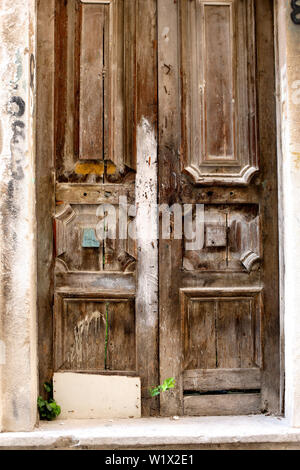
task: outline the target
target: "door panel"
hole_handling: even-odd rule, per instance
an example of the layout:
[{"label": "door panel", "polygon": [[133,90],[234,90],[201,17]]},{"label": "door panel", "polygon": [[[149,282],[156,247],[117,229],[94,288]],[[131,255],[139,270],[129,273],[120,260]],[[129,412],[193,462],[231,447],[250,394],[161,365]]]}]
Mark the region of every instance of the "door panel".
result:
[{"label": "door panel", "polygon": [[212,184],[247,184],[258,168],[256,136],[257,131],[256,122],[255,53],[254,1],[223,0],[219,2],[194,0],[189,2],[180,1],[180,19],[182,90],[182,103],[183,157],[184,169],[196,183],[207,185]]},{"label": "door panel", "polygon": [[[126,231],[134,225],[136,214],[128,208],[137,205],[142,190],[137,191],[136,182],[142,187],[144,175],[138,168],[137,155],[143,159],[143,141],[138,141],[137,130],[145,121],[156,139],[157,115],[157,57],[156,0],[102,0],[90,2],[85,0],[55,0],[55,137],[55,182],[54,249],[55,261],[54,284],[54,372],[65,370],[97,374],[134,375],[141,377],[142,387],[142,409],[144,415],[158,414],[159,401],[149,396],[149,387],[158,384],[158,318],[155,279],[149,285],[147,299],[141,270],[150,263],[149,254],[133,238],[127,237]],[[115,228],[108,227],[104,221],[104,213],[114,208]],[[148,167],[156,168],[156,142],[152,154],[147,154]],[[151,329],[144,327],[145,323],[151,324]],[[146,269],[145,280],[149,277]]]},{"label": "door panel", "polygon": [[[136,108],[135,77],[135,15],[128,16],[127,6],[131,12],[133,2],[118,0],[90,3],[77,0],[57,1],[55,14],[56,34],[56,97],[55,101],[56,119],[55,149],[56,153],[56,212],[54,220],[55,257],[54,354],[54,371],[67,371],[104,374],[109,373],[138,375],[136,355],[136,326],[135,305],[136,283],[135,275],[137,255],[136,244],[134,240],[119,236],[119,197],[127,197],[127,204],[135,204],[135,173],[130,169],[136,165],[133,153],[133,135],[127,136],[129,129],[127,119],[134,117],[132,110]],[[112,228],[104,226],[105,210],[98,212],[102,204],[115,208],[116,226],[114,234],[106,232]],[[125,66],[124,47],[129,35],[131,40]],[[125,225],[132,223],[132,218],[125,214]],[[130,82],[130,98],[125,94]],[[106,233],[105,239],[99,235]]]},{"label": "door panel", "polygon": [[261,292],[251,289],[215,289],[195,288],[190,290],[186,289],[181,290],[183,327],[182,333],[184,346],[183,357],[183,367],[185,372],[195,369],[221,369],[220,377],[223,369],[243,369],[260,367],[261,363],[260,338],[260,330]]},{"label": "door panel", "polygon": [[80,128],[80,134],[79,139],[80,145],[80,149],[79,153],[80,159],[94,160],[99,160],[99,155],[103,155],[103,159],[107,159],[108,155],[107,144],[108,133],[104,126],[107,126],[109,109],[108,104],[108,87],[109,73],[107,69],[109,62],[109,4],[84,4],[80,6],[81,14],[80,49],[80,114],[79,118]]},{"label": "door panel", "polygon": [[117,372],[136,372],[135,335],[135,316],[134,299],[102,298],[98,295],[90,299],[76,293],[68,294],[57,293],[55,301],[55,371],[91,372],[108,371]]},{"label": "door panel", "polygon": [[[265,410],[279,413],[279,346],[277,196],[276,141],[273,23],[272,1],[238,0],[221,1],[199,0],[173,2],[161,0],[158,4],[159,68],[159,161],[160,203],[189,205],[190,216],[185,225],[183,240],[160,240],[160,378],[176,377],[178,387],[168,395],[161,397],[161,413],[195,415],[260,413]],[[191,249],[187,228],[200,234],[201,245]],[[196,217],[196,203],[202,208],[200,218]]]},{"label": "door panel", "polygon": [[[135,50],[136,18],[134,14],[129,15],[136,3],[129,0],[114,0],[90,3],[77,0],[70,0],[63,2],[56,0],[56,31],[55,35],[56,49],[56,136],[56,158],[57,182],[87,183],[92,179],[94,184],[103,182],[105,167],[104,162],[110,162],[106,170],[106,175],[116,182],[118,174],[126,175],[126,168],[135,168],[136,152],[134,137],[136,103],[136,54]],[[124,49],[128,42],[126,59]]]}]

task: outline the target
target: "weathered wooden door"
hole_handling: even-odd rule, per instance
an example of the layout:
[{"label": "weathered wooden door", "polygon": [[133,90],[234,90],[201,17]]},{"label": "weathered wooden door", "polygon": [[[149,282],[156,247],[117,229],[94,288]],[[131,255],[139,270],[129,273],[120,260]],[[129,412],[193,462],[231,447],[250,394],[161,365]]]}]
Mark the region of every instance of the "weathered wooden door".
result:
[{"label": "weathered wooden door", "polygon": [[[157,147],[155,138],[157,122],[157,79],[156,2],[152,0],[55,0],[55,182],[55,208],[54,339],[54,365],[42,368],[41,376],[47,378],[46,373],[72,371],[77,373],[137,376],[142,377],[142,407],[144,415],[158,413],[158,400],[150,398],[149,387],[158,383],[158,324],[157,295],[157,265],[153,267],[153,281],[147,292],[147,300],[143,299],[146,280],[138,266],[147,265],[149,258],[134,236],[127,237],[136,216],[129,206],[135,206],[136,195],[140,204],[149,197],[144,195],[144,184],[150,176],[143,173],[142,165],[155,169],[152,187],[156,188]],[[103,225],[104,239],[99,236],[107,207],[113,208],[116,225]],[[152,150],[146,146],[146,154],[141,150],[144,139],[137,140],[143,131],[153,141]],[[151,250],[157,253],[156,240]],[[49,324],[49,315],[41,325]],[[137,152],[141,157],[137,163]],[[155,291],[153,302],[151,292]],[[152,319],[149,323],[148,312]]]},{"label": "weathered wooden door", "polygon": [[[159,187],[160,203],[171,206],[177,203],[186,206],[185,239],[160,240],[160,378],[177,377],[176,390],[161,399],[161,414],[212,415],[279,412],[279,357],[277,185],[275,119],[275,98],[273,24],[273,1],[267,0],[158,0],[159,94]],[[198,245],[191,246],[191,237],[198,235]],[[197,219],[195,204],[199,207]]]},{"label": "weathered wooden door", "polygon": [[[278,253],[273,4],[270,0],[51,0],[52,14],[39,2],[43,18],[55,19],[55,32],[48,24],[38,30],[45,57],[49,57],[49,38],[55,38],[53,87],[46,60],[39,63],[41,101],[47,111],[39,124],[43,131],[39,144],[39,239],[40,381],[50,380],[54,371],[140,376],[142,380],[143,414],[183,415],[241,414],[280,411],[279,366]],[[157,239],[135,240],[126,233],[135,216],[126,206],[150,205],[158,201],[171,214],[171,237],[160,234],[158,255]],[[114,235],[100,239],[97,230],[103,214],[98,208],[104,204],[114,208],[117,223]],[[170,377],[176,377],[176,388],[158,400],[149,397],[149,388]],[[54,230],[48,222],[53,199],[55,203]],[[142,212],[136,224],[147,232]],[[52,235],[53,231],[55,271],[52,277]],[[55,183],[55,199],[50,192],[53,179]],[[54,139],[50,117],[53,109]],[[52,315],[52,293],[54,297],[54,321]],[[159,261],[159,290],[157,276]]]}]

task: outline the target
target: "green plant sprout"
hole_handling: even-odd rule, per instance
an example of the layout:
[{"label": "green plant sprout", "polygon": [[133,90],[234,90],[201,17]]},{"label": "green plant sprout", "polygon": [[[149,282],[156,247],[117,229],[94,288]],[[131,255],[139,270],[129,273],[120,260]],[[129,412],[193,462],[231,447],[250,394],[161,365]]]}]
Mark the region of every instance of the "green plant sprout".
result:
[{"label": "green plant sprout", "polygon": [[51,421],[55,419],[59,416],[61,412],[61,408],[60,407],[55,401],[53,398],[53,387],[51,383],[45,383],[44,386],[45,391],[47,392],[49,396],[49,400],[45,400],[40,396],[39,396],[37,401],[38,409],[41,421],[42,420]]},{"label": "green plant sprout", "polygon": [[163,384],[153,388],[149,389],[150,395],[151,397],[155,397],[163,393],[175,388],[175,383],[176,385],[175,378],[169,378],[165,380]]}]

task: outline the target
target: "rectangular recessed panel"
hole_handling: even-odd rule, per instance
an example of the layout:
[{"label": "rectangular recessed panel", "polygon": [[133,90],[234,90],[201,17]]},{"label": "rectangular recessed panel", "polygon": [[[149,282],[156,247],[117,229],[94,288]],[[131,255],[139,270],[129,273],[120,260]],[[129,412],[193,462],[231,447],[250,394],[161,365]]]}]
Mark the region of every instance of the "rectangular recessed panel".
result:
[{"label": "rectangular recessed panel", "polygon": [[253,25],[254,15],[254,0],[230,0],[226,1],[182,0],[180,17],[182,38],[181,72],[182,82],[182,139],[184,168],[197,184],[211,185],[218,184],[225,185],[234,183],[247,185],[258,168],[257,151],[255,69],[255,37]]},{"label": "rectangular recessed panel", "polygon": [[59,295],[56,299],[55,314],[55,332],[56,370],[89,371],[135,371],[136,362],[135,343],[135,316],[134,301],[123,299],[118,300],[104,299],[65,298]]},{"label": "rectangular recessed panel", "polygon": [[220,300],[218,304],[216,324],[217,334],[217,349],[218,357],[217,366],[222,369],[239,368],[250,368],[255,366],[255,352],[254,347],[255,343],[253,323],[253,308],[251,299],[230,299],[226,300]]},{"label": "rectangular recessed panel", "polygon": [[217,391],[229,391],[240,390],[244,391],[251,390],[259,390],[261,387],[261,370],[257,367],[252,369],[216,369],[194,370],[189,370],[185,371],[183,376],[184,384],[184,390],[189,392],[194,391],[205,393]]},{"label": "rectangular recessed panel", "polygon": [[106,135],[105,134],[105,123],[107,120],[106,112],[107,90],[108,77],[106,76],[108,71],[108,49],[109,5],[102,4],[88,4],[82,5],[81,22],[80,70],[80,158],[93,160],[98,159],[103,159],[104,157]]},{"label": "rectangular recessed panel", "polygon": [[111,302],[108,307],[108,338],[107,359],[106,368],[109,370],[130,371],[134,371],[136,368],[135,331],[135,317],[134,302],[127,302],[126,305],[122,302]]},{"label": "rectangular recessed panel", "polygon": [[261,414],[261,395],[258,393],[250,393],[248,394],[236,394],[214,395],[199,396],[195,395],[187,396],[184,399],[184,414],[190,416],[231,416],[255,414]]},{"label": "rectangular recessed panel", "polygon": [[205,107],[206,145],[207,145],[206,154],[207,159],[218,157],[225,158],[232,158],[234,154],[234,100],[233,65],[233,52],[232,9],[231,5],[209,5],[205,4],[204,9],[205,45],[206,49],[205,62]]},{"label": "rectangular recessed panel", "polygon": [[189,299],[186,306],[187,310],[184,316],[183,332],[184,350],[184,369],[211,369],[216,367],[216,359],[215,314],[215,303],[213,299],[209,300]]},{"label": "rectangular recessed panel", "polygon": [[228,296],[204,297],[185,296],[183,303],[183,340],[184,370],[207,369],[218,369],[222,370],[227,369],[248,369],[259,368],[261,359],[260,342],[260,313],[257,293],[248,293],[250,294],[233,297]]},{"label": "rectangular recessed panel", "polygon": [[105,354],[106,314],[104,302],[98,302],[82,300],[65,299],[63,303],[62,320],[62,329],[59,333],[62,343],[62,361],[59,366],[63,369],[77,370],[86,369],[98,369],[100,370],[105,368]]}]

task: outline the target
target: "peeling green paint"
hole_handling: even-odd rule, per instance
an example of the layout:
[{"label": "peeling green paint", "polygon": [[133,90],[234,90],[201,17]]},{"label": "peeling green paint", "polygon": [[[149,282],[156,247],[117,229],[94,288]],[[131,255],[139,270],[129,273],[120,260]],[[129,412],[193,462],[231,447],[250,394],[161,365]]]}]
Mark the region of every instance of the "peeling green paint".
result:
[{"label": "peeling green paint", "polygon": [[86,228],[88,229],[84,229],[83,239],[82,246],[84,248],[98,248],[100,247],[100,243],[98,239],[97,241],[95,230],[96,229],[90,228]]}]

